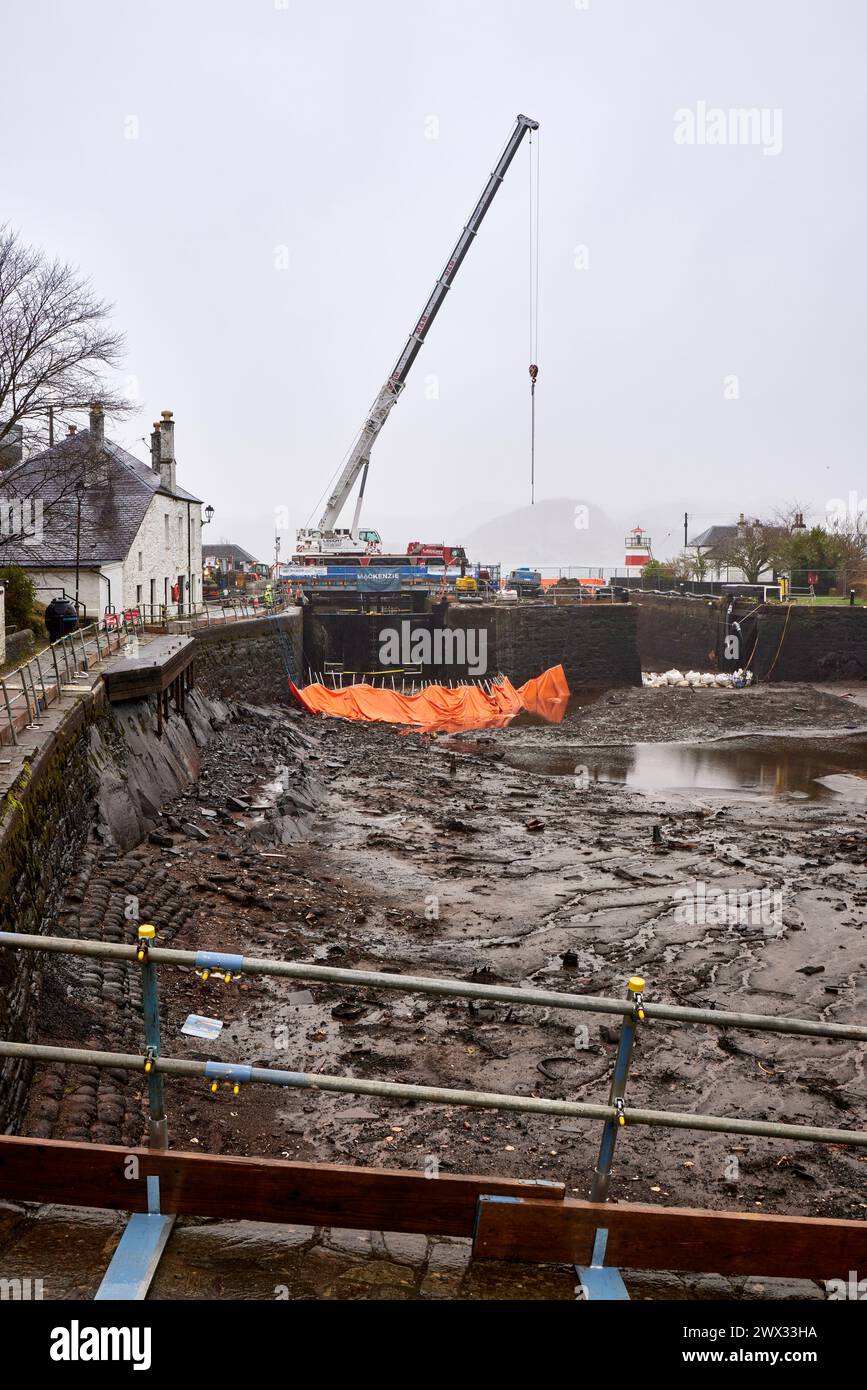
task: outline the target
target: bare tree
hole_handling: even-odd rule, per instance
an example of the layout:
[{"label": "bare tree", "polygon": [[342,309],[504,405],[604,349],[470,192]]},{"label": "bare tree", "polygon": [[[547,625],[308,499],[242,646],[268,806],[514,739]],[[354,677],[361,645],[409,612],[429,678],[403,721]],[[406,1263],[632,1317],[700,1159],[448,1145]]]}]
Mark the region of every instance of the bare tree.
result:
[{"label": "bare tree", "polygon": [[722,564],[741,569],[747,583],[757,584],[763,571],[774,566],[778,560],[787,534],[783,526],[758,520],[740,523],[734,535],[718,543],[714,548],[714,559]]},{"label": "bare tree", "polygon": [[[110,306],[96,297],[89,280],[77,269],[25,244],[15,229],[0,225],[0,471],[0,494],[14,496],[18,509],[36,499],[46,511],[70,502],[80,478],[81,467],[71,468],[63,451],[46,451],[51,424],[62,431],[70,414],[85,410],[92,401],[100,400],[106,413],[117,415],[134,408],[111,384],[111,374],[121,366],[125,339],[110,323]],[[6,541],[14,539],[18,526],[3,513],[0,529],[0,554]],[[10,472],[22,455],[30,461]]]}]

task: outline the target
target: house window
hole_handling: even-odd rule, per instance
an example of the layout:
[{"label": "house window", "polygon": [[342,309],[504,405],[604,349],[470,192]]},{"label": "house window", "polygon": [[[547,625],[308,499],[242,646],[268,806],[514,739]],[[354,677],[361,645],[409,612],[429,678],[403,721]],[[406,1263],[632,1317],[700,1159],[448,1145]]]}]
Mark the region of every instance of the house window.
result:
[{"label": "house window", "polygon": [[143,568],[143,552],[139,549],[138,556],[138,569],[140,572]]},{"label": "house window", "polygon": [[142,586],[137,584],[136,591],[136,605],[140,608],[142,601]]},{"label": "house window", "polygon": [[178,524],[178,543],[182,548],[183,542],[183,517],[179,515],[177,520]]},{"label": "house window", "polygon": [[167,549],[170,544],[170,520],[169,515],[167,512],[164,517],[165,535],[165,545]]}]

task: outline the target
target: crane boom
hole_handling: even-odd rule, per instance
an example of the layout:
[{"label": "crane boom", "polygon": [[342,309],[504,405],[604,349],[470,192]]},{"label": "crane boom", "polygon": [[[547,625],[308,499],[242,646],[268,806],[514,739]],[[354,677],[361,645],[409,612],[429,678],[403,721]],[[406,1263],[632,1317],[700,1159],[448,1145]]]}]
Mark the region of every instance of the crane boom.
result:
[{"label": "crane boom", "polygon": [[[518,114],[515,126],[502,153],[429,298],[389,376],[377,395],[323,513],[319,526],[320,532],[331,532],[358,478],[367,467],[373,445],[406,383],[406,379],[476,234],[527,131],[538,129],[539,122]],[[357,507],[352,530],[355,535],[358,521]]]}]

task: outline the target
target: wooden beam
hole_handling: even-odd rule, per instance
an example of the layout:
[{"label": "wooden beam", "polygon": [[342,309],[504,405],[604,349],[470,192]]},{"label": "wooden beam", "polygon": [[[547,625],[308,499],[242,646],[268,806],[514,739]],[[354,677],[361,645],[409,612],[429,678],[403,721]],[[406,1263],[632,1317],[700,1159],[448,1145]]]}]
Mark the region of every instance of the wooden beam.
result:
[{"label": "wooden beam", "polygon": [[472,1236],[480,1194],[526,1195],[560,1204],[564,1195],[563,1184],[474,1176],[443,1175],[429,1179],[420,1171],[287,1162],[283,1160],[219,1156],[0,1135],[0,1198],[132,1211],[147,1211],[146,1177],[159,1176],[161,1213],[439,1235]]},{"label": "wooden beam", "polygon": [[558,1205],[520,1198],[510,1201],[487,1200],[481,1195],[473,1255],[478,1258],[590,1265],[595,1230],[605,1228],[608,1232],[605,1264],[612,1267],[814,1279],[847,1278],[849,1270],[867,1269],[867,1222],[861,1221],[659,1207],[630,1204],[595,1204],[568,1199]]}]

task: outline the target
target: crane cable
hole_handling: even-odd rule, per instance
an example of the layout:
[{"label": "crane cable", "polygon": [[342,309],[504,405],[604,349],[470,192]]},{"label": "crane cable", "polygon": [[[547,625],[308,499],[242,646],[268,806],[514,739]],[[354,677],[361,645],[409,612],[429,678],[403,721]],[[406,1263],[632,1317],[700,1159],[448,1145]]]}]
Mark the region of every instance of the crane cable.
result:
[{"label": "crane cable", "polygon": [[535,167],[535,193],[533,172],[533,130],[529,134],[529,215],[530,285],[529,308],[530,350],[530,439],[531,507],[535,501],[535,389],[539,370],[538,365],[539,275],[540,266],[539,247],[540,220],[539,216],[540,198],[540,151],[537,131]]}]

